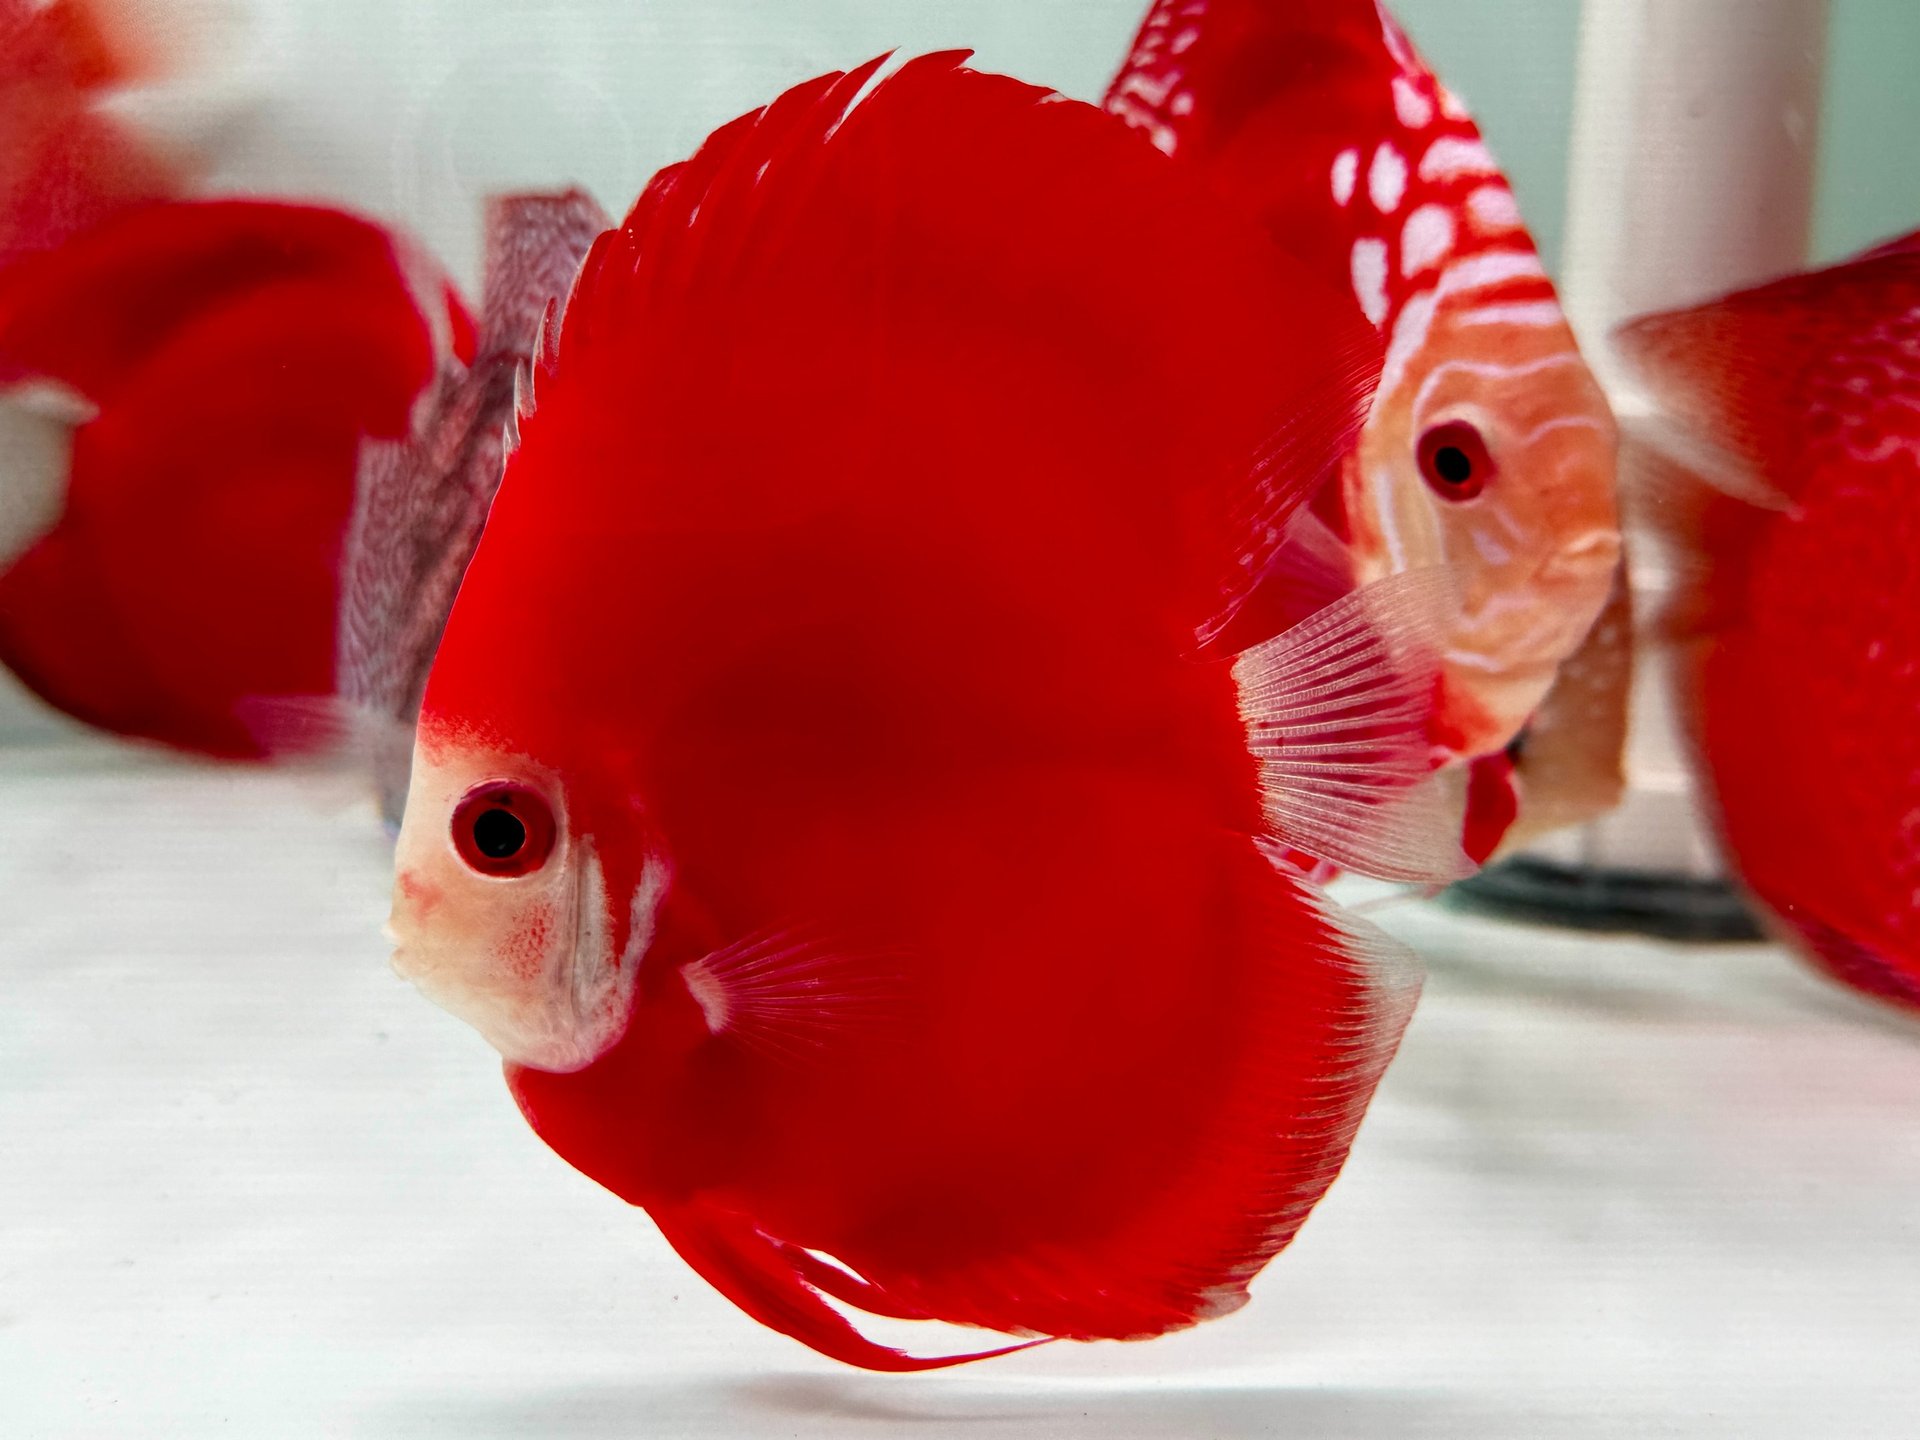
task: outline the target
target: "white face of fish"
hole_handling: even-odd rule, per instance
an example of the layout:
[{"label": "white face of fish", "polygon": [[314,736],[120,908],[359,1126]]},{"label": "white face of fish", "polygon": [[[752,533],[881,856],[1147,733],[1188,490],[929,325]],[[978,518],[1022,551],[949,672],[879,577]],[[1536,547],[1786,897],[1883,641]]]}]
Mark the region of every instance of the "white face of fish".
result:
[{"label": "white face of fish", "polygon": [[639,960],[646,948],[662,883],[636,896],[635,925],[622,954],[614,955],[606,884],[591,839],[571,833],[559,778],[519,756],[467,746],[435,735],[424,721],[415,748],[410,789],[396,856],[396,884],[388,932],[395,941],[394,968],[434,1001],[474,1026],[507,1060],[548,1071],[577,1071],[610,1049],[625,1031]]}]

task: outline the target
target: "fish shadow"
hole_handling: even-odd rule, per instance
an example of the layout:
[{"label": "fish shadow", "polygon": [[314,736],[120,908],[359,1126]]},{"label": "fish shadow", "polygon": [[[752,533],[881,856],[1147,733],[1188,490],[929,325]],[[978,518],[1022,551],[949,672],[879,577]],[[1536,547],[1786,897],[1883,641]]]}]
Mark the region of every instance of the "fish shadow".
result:
[{"label": "fish shadow", "polygon": [[972,1440],[1123,1440],[1254,1440],[1258,1436],[1310,1440],[1525,1435],[1531,1440],[1560,1432],[1547,1417],[1529,1416],[1446,1391],[1316,1387],[1293,1384],[1202,1385],[1033,1381],[989,1388],[952,1377],[891,1377],[868,1375],[773,1374],[749,1378],[638,1382],[483,1399],[467,1394],[435,1401],[419,1396],[371,1417],[362,1433],[384,1437],[445,1436],[471,1440],[639,1440],[643,1437],[820,1437],[966,1434]]}]

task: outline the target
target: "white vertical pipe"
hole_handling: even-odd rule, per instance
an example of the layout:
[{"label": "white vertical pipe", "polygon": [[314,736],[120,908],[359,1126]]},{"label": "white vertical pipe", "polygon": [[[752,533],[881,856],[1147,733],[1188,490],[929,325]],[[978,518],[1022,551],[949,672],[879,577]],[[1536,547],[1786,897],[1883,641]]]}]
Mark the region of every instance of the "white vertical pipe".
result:
[{"label": "white vertical pipe", "polygon": [[1583,10],[1570,174],[1565,279],[1569,312],[1584,344],[1609,371],[1606,335],[1614,324],[1638,314],[1696,301],[1798,268],[1805,262],[1810,230],[1828,0],[1586,0]]},{"label": "white vertical pipe", "polygon": [[[1624,380],[1607,340],[1614,326],[1636,315],[1697,301],[1804,266],[1810,232],[1828,0],[1584,0],[1571,158],[1564,288],[1568,312],[1584,350],[1628,425],[1648,407]],[[1618,811],[1572,836],[1549,837],[1537,854],[1596,866],[1712,877],[1720,867],[1697,807],[1671,712],[1671,691],[1662,655],[1644,649],[1638,657],[1627,746],[1628,793]],[[1634,587],[1640,620],[1659,610],[1671,582],[1652,543],[1632,541]],[[1622,472],[1630,499],[1634,477]]]}]

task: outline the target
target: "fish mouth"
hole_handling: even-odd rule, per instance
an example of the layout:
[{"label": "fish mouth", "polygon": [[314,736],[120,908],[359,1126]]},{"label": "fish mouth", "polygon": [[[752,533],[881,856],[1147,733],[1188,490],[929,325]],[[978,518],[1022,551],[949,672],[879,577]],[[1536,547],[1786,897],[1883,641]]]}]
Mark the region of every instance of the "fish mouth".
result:
[{"label": "fish mouth", "polygon": [[1513,590],[1495,589],[1461,610],[1448,658],[1464,667],[1515,677],[1554,669],[1578,650],[1605,606],[1623,550],[1618,535],[1597,534],[1544,559],[1523,584]]}]

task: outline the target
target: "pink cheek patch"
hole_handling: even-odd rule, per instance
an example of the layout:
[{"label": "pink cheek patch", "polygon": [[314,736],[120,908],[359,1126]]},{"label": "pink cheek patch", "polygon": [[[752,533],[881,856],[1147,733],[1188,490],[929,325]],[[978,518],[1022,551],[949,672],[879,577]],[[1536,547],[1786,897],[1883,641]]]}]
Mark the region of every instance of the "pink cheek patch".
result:
[{"label": "pink cheek patch", "polygon": [[512,931],[501,948],[501,957],[510,973],[518,980],[533,981],[542,971],[546,954],[553,932],[551,917],[544,907],[534,909],[525,922]]},{"label": "pink cheek patch", "polygon": [[400,894],[414,910],[417,917],[424,920],[442,903],[443,895],[439,887],[422,879],[411,871],[403,870],[398,873],[396,883]]}]

